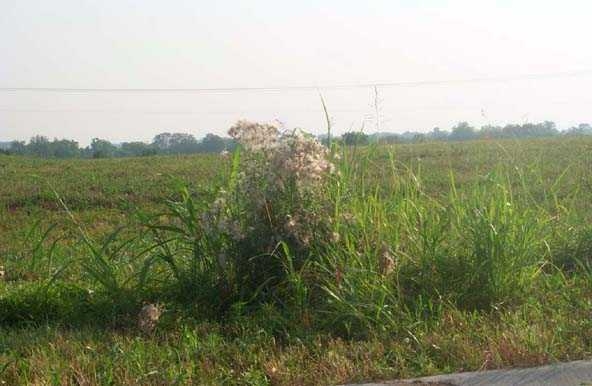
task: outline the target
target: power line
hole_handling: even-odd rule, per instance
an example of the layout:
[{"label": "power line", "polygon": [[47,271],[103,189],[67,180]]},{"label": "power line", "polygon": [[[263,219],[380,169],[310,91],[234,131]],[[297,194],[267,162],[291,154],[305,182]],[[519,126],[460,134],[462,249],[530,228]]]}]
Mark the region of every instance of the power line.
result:
[{"label": "power line", "polygon": [[[257,113],[302,113],[319,114],[320,108],[289,108],[275,109],[229,110],[159,110],[137,109],[81,109],[68,107],[68,108],[47,109],[35,108],[13,108],[0,106],[0,113],[41,113],[54,114],[77,113],[100,114],[106,114],[155,115],[235,115]],[[400,113],[430,111],[449,111],[458,110],[465,111],[472,110],[479,111],[483,116],[483,104],[477,104],[475,105],[420,105],[404,107],[381,107],[381,111],[392,113]],[[370,111],[372,106],[365,108],[335,108],[331,109],[330,113],[363,113],[374,119],[376,114]],[[590,100],[547,100],[544,104],[549,105],[578,104],[590,104]]]},{"label": "power line", "polygon": [[[4,108],[0,107],[0,112],[13,113],[46,113],[50,114],[55,113],[59,114],[70,113],[110,114],[166,115],[231,115],[255,113],[305,113],[318,114],[320,110],[314,108],[292,109],[256,109],[248,111],[246,110],[211,110],[207,111],[185,110],[138,110],[106,109],[78,109],[74,108],[58,109],[17,108]],[[389,112],[405,112],[435,110],[470,110],[479,109],[481,106],[413,106],[406,108],[400,108],[388,109]],[[353,108],[333,108],[330,113],[368,113],[369,109]]]},{"label": "power line", "polygon": [[42,87],[0,87],[0,92],[39,92],[62,93],[169,93],[221,93],[244,92],[265,92],[298,91],[333,90],[339,90],[378,87],[384,88],[397,87],[411,87],[438,86],[462,84],[507,82],[514,81],[580,77],[592,75],[592,69],[574,71],[518,75],[502,77],[488,77],[448,80],[403,81],[397,82],[374,82],[314,85],[287,85],[271,87],[231,87],[209,88],[74,88]]},{"label": "power line", "polygon": [[[15,113],[56,113],[60,114],[65,113],[115,114],[128,114],[151,115],[230,115],[256,113],[278,112],[278,110],[271,109],[265,110],[254,110],[250,111],[240,110],[215,110],[207,111],[185,110],[135,110],[131,109],[127,110],[119,109],[77,109],[73,108],[61,109],[13,108],[0,108],[0,112]],[[286,111],[293,113],[318,113],[318,110],[312,109],[291,109]],[[334,112],[354,112],[358,113],[366,111],[361,109],[335,109]],[[281,112],[287,110],[279,110]]]}]

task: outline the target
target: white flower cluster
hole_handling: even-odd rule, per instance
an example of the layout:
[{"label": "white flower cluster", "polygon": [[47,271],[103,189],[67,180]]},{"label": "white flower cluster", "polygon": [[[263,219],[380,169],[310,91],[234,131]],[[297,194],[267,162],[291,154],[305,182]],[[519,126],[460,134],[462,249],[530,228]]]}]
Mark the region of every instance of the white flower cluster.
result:
[{"label": "white flower cluster", "polygon": [[244,176],[252,180],[260,177],[262,173],[266,174],[269,183],[283,189],[285,180],[293,179],[300,187],[309,186],[314,183],[321,182],[326,175],[334,171],[334,166],[328,159],[329,154],[328,149],[311,136],[307,135],[299,130],[287,133],[281,133],[275,125],[255,123],[242,120],[230,128],[229,135],[242,145],[247,152],[245,174],[252,171],[248,168],[248,163],[252,162],[252,158],[259,160],[263,159],[267,161],[266,165],[257,164],[258,176]]},{"label": "white flower cluster", "polygon": [[286,215],[286,222],[284,228],[287,234],[295,238],[301,245],[308,246],[310,243],[312,235],[308,228],[311,222],[310,216],[306,217],[299,214],[295,214],[294,216],[290,215]]},{"label": "white flower cluster", "polygon": [[221,190],[218,196],[207,211],[202,214],[202,221],[205,231],[211,235],[219,232],[230,235],[232,239],[237,241],[242,240],[245,236],[238,221],[231,218],[228,212],[227,198],[228,194],[225,190]]},{"label": "white flower cluster", "polygon": [[268,150],[276,146],[278,142],[279,132],[278,128],[276,126],[269,124],[254,123],[244,120],[240,120],[230,128],[228,134],[243,146],[249,151],[253,151]]},{"label": "white flower cluster", "polygon": [[[312,236],[311,229],[324,217],[310,208],[310,204],[318,205],[322,200],[322,189],[327,176],[334,172],[334,165],[330,162],[328,149],[311,136],[307,135],[301,131],[295,131],[282,133],[276,125],[256,123],[242,120],[230,128],[229,135],[242,146],[240,171],[236,188],[243,203],[242,213],[247,218],[247,222],[259,221],[274,227],[273,232],[291,236],[303,245],[308,245]],[[218,217],[218,223],[225,227],[226,234],[244,236],[244,228],[242,233],[238,228],[238,222]],[[220,213],[224,212],[216,202],[213,209]],[[246,231],[254,229],[252,225]],[[226,192],[219,197],[224,198]]]},{"label": "white flower cluster", "polygon": [[278,147],[274,153],[273,162],[273,167],[278,173],[277,177],[280,179],[292,179],[297,183],[300,188],[310,187],[317,183],[321,182],[328,174],[334,172],[334,166],[328,159],[328,149],[315,139],[305,135],[300,130],[295,132],[281,136]]}]

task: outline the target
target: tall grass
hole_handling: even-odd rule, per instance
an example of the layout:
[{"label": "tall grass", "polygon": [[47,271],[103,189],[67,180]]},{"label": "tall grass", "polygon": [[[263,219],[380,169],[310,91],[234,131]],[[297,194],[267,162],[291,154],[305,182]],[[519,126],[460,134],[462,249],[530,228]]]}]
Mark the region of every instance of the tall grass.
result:
[{"label": "tall grass", "polygon": [[[366,380],[417,376],[438,372],[540,364],[589,357],[591,337],[592,249],[589,145],[565,140],[496,144],[490,142],[345,147],[333,142],[330,149],[317,148],[305,134],[274,132],[280,145],[267,154],[243,145],[232,157],[214,156],[89,161],[47,161],[46,177],[56,189],[48,189],[21,178],[0,187],[6,205],[0,207],[0,357],[0,378],[8,383],[122,383],[339,384]],[[149,302],[164,310],[153,332],[140,331],[136,316]],[[15,171],[44,167],[25,159],[7,165]],[[301,178],[311,165],[321,166],[322,178]],[[299,162],[300,149],[314,150],[311,164]],[[105,190],[94,181],[110,181]],[[61,191],[57,203],[53,191]]]},{"label": "tall grass", "polygon": [[[258,174],[245,176],[245,162],[254,162],[238,149],[230,164],[229,178],[218,186],[227,201],[222,208],[218,201],[200,200],[185,188],[181,193],[181,200],[168,202],[167,212],[145,223],[152,236],[152,243],[146,247],[146,261],[141,276],[147,278],[152,270],[160,272],[162,282],[177,283],[184,302],[191,301],[211,310],[212,315],[222,315],[233,310],[254,312],[272,304],[285,316],[285,323],[297,323],[306,328],[315,328],[350,337],[381,333],[407,334],[418,320],[435,320],[446,307],[485,312],[521,306],[545,279],[548,271],[554,269],[557,256],[570,247],[574,255],[565,258],[581,269],[581,258],[589,239],[585,237],[575,245],[557,237],[558,230],[582,225],[558,221],[555,214],[560,201],[555,197],[551,206],[533,205],[531,180],[542,182],[526,170],[501,165],[460,191],[454,175],[450,173],[448,192],[435,197],[424,190],[421,167],[401,169],[396,154],[383,152],[379,147],[335,147],[340,157],[334,160],[338,172],[327,176],[313,196],[303,196],[290,184],[280,190],[270,190],[269,179]],[[304,244],[282,228],[281,219],[296,211],[315,215],[304,232],[312,238]],[[245,235],[234,239],[227,229],[210,230],[213,215],[216,223],[234,221]],[[264,197],[263,212],[256,208],[248,194],[254,191],[274,194]],[[572,209],[562,205],[563,214],[569,214]],[[557,180],[548,191],[559,185],[560,175]]]},{"label": "tall grass", "polygon": [[[252,142],[238,147],[232,158],[219,160],[225,165],[211,183],[209,195],[186,186],[157,213],[139,215],[140,223],[120,227],[99,241],[93,240],[58,196],[76,228],[87,253],[77,261],[90,284],[111,298],[132,294],[133,300],[147,299],[196,306],[202,315],[222,319],[230,315],[255,314],[274,308],[284,329],[297,326],[349,337],[365,337],[376,334],[399,334],[407,337],[417,324],[438,320],[444,309],[454,308],[478,313],[521,307],[554,272],[590,271],[591,231],[577,214],[576,193],[565,194],[561,187],[565,172],[550,181],[535,167],[527,169],[503,162],[461,189],[456,175],[450,170],[446,187],[436,195],[426,190],[426,180],[435,173],[421,165],[400,162],[396,153],[380,146],[346,147],[333,144],[330,152],[302,133],[280,133],[270,126],[241,123],[235,132]],[[45,238],[54,230],[50,226],[32,246],[31,267],[39,265]],[[258,129],[278,138],[266,149],[269,138],[256,133]],[[50,245],[47,254],[49,261],[58,241]]]}]

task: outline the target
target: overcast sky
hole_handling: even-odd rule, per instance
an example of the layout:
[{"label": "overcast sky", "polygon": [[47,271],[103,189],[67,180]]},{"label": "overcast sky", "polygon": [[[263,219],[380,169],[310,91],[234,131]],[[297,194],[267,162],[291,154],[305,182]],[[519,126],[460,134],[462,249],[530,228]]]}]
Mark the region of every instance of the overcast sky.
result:
[{"label": "overcast sky", "polygon": [[[499,81],[430,83],[378,88],[381,131],[427,131],[436,126],[447,129],[460,120],[477,125],[513,122],[555,120],[561,129],[580,122],[592,122],[592,34],[590,24],[592,2],[586,0],[430,1],[395,0],[375,1],[307,1],[55,0],[0,0],[0,88],[217,88],[318,86],[326,99],[336,132],[364,127],[370,133],[376,130],[373,89],[369,88],[331,89],[331,85],[401,82],[451,81],[488,78]],[[185,93],[177,92],[41,92],[0,90],[0,140],[27,139],[34,134],[75,139],[86,145],[93,136],[115,141],[148,140],[161,131],[183,131],[202,137],[207,131],[222,134],[239,118],[267,121],[278,119],[288,127],[303,127],[315,133],[324,132],[325,126],[318,90],[285,90],[273,91],[253,91]]]}]

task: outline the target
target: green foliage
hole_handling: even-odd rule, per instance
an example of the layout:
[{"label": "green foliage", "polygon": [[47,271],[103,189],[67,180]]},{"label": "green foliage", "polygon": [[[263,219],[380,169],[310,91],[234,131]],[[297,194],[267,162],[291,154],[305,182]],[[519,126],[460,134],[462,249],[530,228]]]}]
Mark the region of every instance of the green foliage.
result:
[{"label": "green foliage", "polygon": [[108,158],[113,156],[117,150],[116,146],[109,142],[105,140],[97,138],[93,138],[90,145],[89,150],[90,154],[92,158]]},{"label": "green foliage", "polygon": [[350,131],[352,132],[347,132],[342,135],[341,138],[344,144],[349,146],[358,145],[367,145],[369,142],[369,136],[366,134],[362,132],[356,132]]},{"label": "green foliage", "polygon": [[[67,384],[81,374],[91,383],[331,383],[425,374],[450,370],[546,363],[553,360],[585,358],[590,346],[592,219],[591,181],[592,143],[587,138],[549,140],[454,143],[333,148],[336,170],[318,187],[302,195],[296,180],[284,179],[285,185],[273,185],[269,176],[288,175],[274,163],[241,147],[231,159],[211,155],[117,160],[39,160],[0,156],[0,168],[7,183],[0,186],[0,264],[5,272],[0,284],[0,358],[0,378],[9,384],[54,382]],[[163,302],[166,310],[153,336],[142,337],[135,327],[135,317],[143,302]],[[286,226],[294,213],[320,214],[300,223],[313,235],[306,244]],[[29,175],[34,173],[49,181],[61,198],[57,203],[52,190]],[[263,194],[263,202],[249,194]]]},{"label": "green foliage", "polygon": [[[76,158],[80,157],[95,158],[128,157],[140,157],[164,154],[219,153],[225,151],[232,151],[237,145],[233,139],[208,133],[200,141],[190,134],[164,132],[155,136],[151,143],[135,141],[122,143],[117,145],[103,139],[94,138],[89,146],[80,149],[78,142],[71,140],[54,138],[52,142],[47,138],[39,135],[32,137],[28,143],[22,141],[0,142],[0,154],[24,155],[45,158]],[[484,125],[480,129],[472,127],[466,122],[459,122],[448,132],[437,127],[429,132],[413,132],[407,131],[403,133],[378,132],[369,135],[362,132],[351,131],[343,134],[340,141],[347,145],[367,145],[371,143],[391,144],[398,143],[417,143],[439,141],[452,141],[551,138],[560,136],[571,137],[592,135],[592,126],[585,122],[560,131],[552,120],[538,123],[509,124],[502,126]],[[320,136],[324,144],[332,144],[331,124],[325,103],[321,95],[321,100],[327,123],[327,134]]]},{"label": "green foliage", "polygon": [[107,140],[97,138],[93,138],[89,146],[80,149],[78,142],[71,140],[54,138],[52,142],[46,137],[37,135],[31,138],[28,144],[24,141],[0,142],[0,154],[23,155],[44,158],[77,158],[81,157],[90,158],[135,157],[143,157],[161,154],[219,153],[225,150],[232,150],[236,144],[230,139],[209,133],[201,140],[197,140],[193,135],[182,133],[162,133],[155,136],[151,144],[138,141],[124,142],[119,145],[114,144]]},{"label": "green foliage", "polygon": [[456,140],[454,141],[463,140],[467,140],[476,139],[477,135],[474,128],[470,126],[467,122],[461,122],[454,126],[449,136],[449,140]]}]

